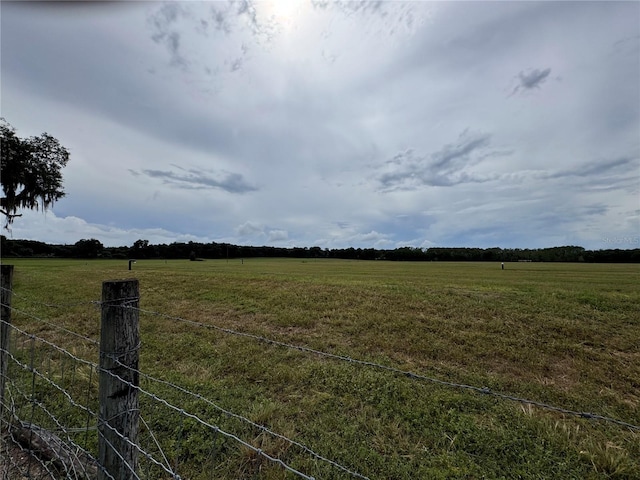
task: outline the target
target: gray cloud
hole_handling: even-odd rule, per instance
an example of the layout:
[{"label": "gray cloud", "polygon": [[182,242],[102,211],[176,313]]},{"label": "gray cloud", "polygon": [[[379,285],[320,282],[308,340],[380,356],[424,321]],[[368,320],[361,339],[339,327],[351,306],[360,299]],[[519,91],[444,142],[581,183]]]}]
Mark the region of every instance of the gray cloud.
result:
[{"label": "gray cloud", "polygon": [[527,73],[521,72],[519,74],[520,81],[523,88],[528,89],[538,88],[546,79],[551,71],[550,67],[542,70],[535,69]]},{"label": "gray cloud", "polygon": [[263,225],[248,221],[234,228],[235,232],[243,241],[257,241],[259,242],[264,241],[276,243],[288,240],[289,234],[287,230],[279,229],[271,229]]},{"label": "gray cloud", "polygon": [[[515,52],[527,47],[531,31],[536,31],[548,25],[550,15],[555,15],[563,21],[567,21],[576,14],[569,6],[556,2],[554,6],[546,2],[509,2],[499,8],[495,8],[485,2],[446,2],[446,4],[432,3],[432,9],[425,13],[427,28],[418,29],[415,40],[398,54],[395,61],[400,65],[423,65],[434,73],[464,70],[467,74],[476,71],[485,75],[492,64],[504,66],[511,63]],[[406,2],[428,6],[430,2]],[[456,28],[447,28],[452,24],[456,24]],[[534,38],[540,39],[537,33]]]},{"label": "gray cloud", "polygon": [[374,18],[379,21],[376,25],[375,30],[379,32],[383,32],[392,35],[401,29],[408,31],[413,31],[423,20],[419,4],[417,9],[414,2],[398,2],[394,3],[378,0],[350,1],[334,0],[330,1],[322,0],[312,0],[311,3],[315,9],[322,10],[332,10],[342,15],[349,17],[356,15],[367,18]]},{"label": "gray cloud", "polygon": [[[189,95],[162,95],[163,80],[151,78],[147,73],[140,74],[140,53],[128,45],[125,37],[109,37],[105,30],[89,28],[88,23],[79,21],[67,29],[55,22],[44,22],[53,29],[42,28],[42,23],[19,16],[10,22],[6,18],[6,8],[3,3],[2,33],[3,43],[8,45],[21,35],[31,38],[21,51],[13,48],[2,48],[3,89],[8,76],[13,77],[34,96],[50,98],[126,125],[133,129],[172,143],[179,143],[190,149],[208,152],[229,152],[234,140],[228,133],[228,119],[221,119],[214,113],[195,110],[189,103]],[[169,24],[182,15],[186,15],[180,5],[171,4],[159,19],[160,24]],[[38,58],[38,62],[25,62],[23,58]],[[77,38],[83,38],[82,48],[77,48]],[[22,5],[12,4],[11,9],[23,9]],[[139,8],[139,3],[131,3],[130,8]],[[159,43],[170,41],[164,36]],[[111,30],[117,29],[113,22]],[[84,69],[83,65],[93,65]]]},{"label": "gray cloud", "polygon": [[[213,23],[215,29],[226,34],[230,34],[232,29],[226,12],[222,11],[215,6],[211,6],[211,16]],[[204,20],[203,21],[208,27],[208,23]]]},{"label": "gray cloud", "polygon": [[543,190],[558,189],[576,193],[614,191],[620,192],[629,191],[636,191],[640,182],[640,158],[624,157],[605,159],[583,163],[568,169],[523,170],[503,173],[496,177],[505,185],[512,186],[526,184],[530,187],[534,184]]},{"label": "gray cloud", "polygon": [[526,72],[522,71],[518,74],[518,85],[513,90],[511,94],[512,96],[522,89],[524,91],[537,89],[544,83],[551,72],[551,68],[546,68],[542,70],[533,69]]},{"label": "gray cloud", "polygon": [[633,35],[635,36],[626,37],[614,42],[613,47],[615,53],[626,55],[634,55],[637,59],[640,52],[640,35]]},{"label": "gray cloud", "polygon": [[[203,70],[212,70],[201,57],[201,52],[194,52],[182,47],[182,36],[195,32],[200,39],[219,34],[228,42],[234,34],[248,33],[259,43],[265,40],[270,40],[277,31],[279,27],[273,19],[265,19],[258,16],[253,0],[241,0],[243,1],[213,2],[205,11],[202,4],[176,3],[165,3],[156,11],[149,15],[147,22],[152,32],[151,38],[154,42],[165,46],[170,56],[170,65],[186,71],[188,67],[204,64]],[[243,43],[239,48],[242,56],[234,58],[228,58],[220,62],[230,65],[230,71],[235,72],[241,68],[244,58],[248,52],[248,47]]]},{"label": "gray cloud", "polygon": [[181,36],[175,27],[180,17],[187,15],[184,9],[179,3],[165,3],[157,12],[149,17],[148,22],[154,30],[154,32],[151,38],[156,43],[165,45],[170,54],[170,61],[171,65],[178,66],[185,68],[188,64],[187,60],[182,53],[180,48],[181,42]]},{"label": "gray cloud", "polygon": [[623,157],[614,159],[588,163],[581,168],[559,172],[563,175],[572,175],[584,177],[591,176],[600,176],[612,172],[617,172],[624,174],[638,168],[638,159],[634,159],[626,157]]},{"label": "gray cloud", "polygon": [[592,189],[601,190],[627,188],[637,188],[640,181],[640,158],[621,157],[617,158],[590,162],[576,168],[568,170],[560,170],[547,173],[542,177],[549,180],[560,179],[577,179],[578,183],[582,189]]},{"label": "gray cloud", "polygon": [[[410,190],[422,186],[452,186],[463,183],[475,183],[489,181],[494,177],[483,177],[472,173],[466,170],[486,156],[486,148],[490,143],[491,135],[478,133],[472,134],[467,129],[461,133],[455,143],[444,145],[440,150],[428,155],[416,155],[411,148],[397,154],[390,160],[385,163],[385,167],[388,171],[379,176],[378,180],[382,185],[384,190],[406,189]],[[480,155],[481,151],[485,155]]]},{"label": "gray cloud", "polygon": [[[221,33],[228,39],[233,33],[248,32],[259,42],[272,39],[280,27],[274,18],[264,18],[258,15],[254,1],[250,0],[224,2],[212,2],[206,11],[201,8],[203,4],[173,3],[163,4],[157,11],[149,16],[148,21],[153,33],[151,38],[157,43],[163,43],[168,49],[172,59],[172,64],[187,64],[187,59],[180,51],[180,46],[178,30],[188,31],[192,30],[206,37],[210,33]],[[197,60],[189,58],[189,63]]]},{"label": "gray cloud", "polygon": [[490,139],[490,135],[486,134],[482,134],[470,135],[466,129],[460,136],[457,143],[445,145],[442,150],[433,154],[434,163],[431,168],[448,174],[460,169],[473,151],[488,146]]},{"label": "gray cloud", "polygon": [[186,170],[179,167],[185,173],[178,173],[171,171],[149,169],[145,169],[140,172],[129,170],[134,176],[144,175],[148,177],[162,180],[164,184],[170,185],[184,189],[221,189],[230,193],[244,194],[258,189],[246,181],[241,174],[225,172],[216,173],[193,169]]}]

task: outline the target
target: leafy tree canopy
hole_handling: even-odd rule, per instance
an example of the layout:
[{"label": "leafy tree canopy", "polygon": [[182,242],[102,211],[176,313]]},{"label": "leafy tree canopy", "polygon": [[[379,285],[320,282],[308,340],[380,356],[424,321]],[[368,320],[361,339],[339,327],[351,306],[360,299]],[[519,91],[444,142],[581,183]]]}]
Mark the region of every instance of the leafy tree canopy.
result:
[{"label": "leafy tree canopy", "polygon": [[15,217],[22,216],[16,211],[23,209],[45,210],[56,201],[65,196],[62,183],[62,168],[68,163],[69,153],[54,137],[46,133],[33,137],[22,139],[17,136],[13,127],[3,118],[0,121],[1,183],[3,195],[0,199],[0,211],[6,218],[6,228],[12,223]]},{"label": "leafy tree canopy", "polygon": [[99,240],[91,238],[93,239],[82,239],[75,243],[75,252],[76,256],[83,258],[95,258],[99,256],[102,252],[104,248],[103,244]]}]

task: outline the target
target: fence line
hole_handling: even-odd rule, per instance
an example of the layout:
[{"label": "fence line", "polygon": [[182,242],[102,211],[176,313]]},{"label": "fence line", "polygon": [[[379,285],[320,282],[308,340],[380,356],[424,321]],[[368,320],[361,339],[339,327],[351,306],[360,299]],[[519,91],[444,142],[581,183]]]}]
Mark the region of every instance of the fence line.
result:
[{"label": "fence line", "polygon": [[[555,412],[586,419],[595,420],[611,423],[634,430],[640,431],[640,426],[636,425],[614,418],[590,412],[577,411],[535,400],[528,399],[492,390],[485,386],[481,387],[442,380],[370,361],[356,359],[348,356],[335,354],[300,345],[291,344],[259,335],[195,321],[150,310],[128,306],[123,306],[140,312],[222,332],[228,334],[248,338],[272,345],[296,350],[332,359],[370,367],[383,370],[413,379],[492,396],[498,398],[536,407]],[[63,327],[55,326],[60,329],[92,343],[99,343],[97,341],[68,330]],[[84,302],[75,302],[69,305],[102,305],[102,301],[86,301]],[[40,302],[31,302],[52,307],[66,308],[67,304],[47,304]],[[31,317],[51,325],[50,323],[33,316]],[[139,299],[127,298],[122,300],[134,301]],[[18,313],[24,313],[13,308]]]},{"label": "fence line", "polygon": [[211,406],[220,412],[230,417],[235,418],[277,438],[281,439],[292,445],[297,447],[319,460],[328,463],[333,466],[354,477],[364,479],[368,478],[337,463],[315,452],[311,449],[303,444],[271,430],[267,427],[259,424],[241,415],[232,412],[221,407],[205,397],[168,381],[155,378],[139,370],[133,369],[116,360],[118,364],[152,381],[166,385],[183,393],[193,397]]},{"label": "fence line", "polygon": [[[210,428],[215,432],[234,440],[270,461],[280,465],[287,470],[306,480],[313,480],[313,477],[308,476],[291,467],[279,459],[273,457],[235,436],[201,419],[195,415],[191,414],[159,397],[124,379],[115,373],[107,370],[101,370],[105,373],[131,388],[133,388],[183,415],[193,419],[199,423]],[[64,388],[55,383],[46,376],[33,367],[23,363],[16,359],[11,352],[5,352],[17,365],[26,370],[30,370],[35,375],[41,378],[62,393],[72,405],[86,411],[89,414],[97,418],[97,414],[87,407],[77,403]],[[32,339],[38,340],[67,355],[78,362],[86,364],[99,370],[99,365],[80,358],[74,355],[65,349],[37,336],[30,334],[12,325],[11,328],[23,334],[27,335]],[[103,422],[105,426],[110,429],[124,441],[144,455],[150,460],[162,468],[174,478],[179,478],[177,474],[165,467],[162,463],[157,461],[140,447],[118,432],[106,422]]]},{"label": "fence line", "polygon": [[[203,396],[167,381],[155,378],[137,369],[132,368],[119,361],[116,356],[111,356],[119,365],[148,379],[171,387],[181,392],[192,396],[208,404],[226,415],[243,421],[250,425],[300,448],[317,459],[325,462],[357,478],[366,479],[368,478],[341,465],[315,452],[308,447],[283,435],[277,433],[240,415],[225,409]],[[230,434],[201,420],[197,417],[189,415],[181,409],[170,404],[164,400],[136,385],[107,370],[101,370],[97,364],[80,358],[60,347],[42,338],[26,332],[11,324],[11,328],[29,337],[40,341],[81,363],[85,364],[93,368],[104,372],[128,386],[137,390],[175,410],[182,414],[189,416],[205,426],[215,428],[217,433],[238,441],[246,447],[263,456],[269,460],[284,465],[281,461],[270,456]],[[25,369],[30,369],[37,375],[57,389],[66,396],[71,404],[83,409],[89,414],[97,418],[97,414],[88,408],[76,403],[65,390],[36,369],[20,362],[9,352],[6,353],[20,366]],[[297,473],[304,478],[312,478],[298,472],[285,466],[285,468],[293,473]]]},{"label": "fence line", "polygon": [[98,300],[80,300],[72,302],[67,302],[60,304],[56,303],[52,303],[35,300],[31,298],[21,294],[17,293],[13,290],[8,289],[5,287],[0,287],[0,290],[5,291],[11,291],[13,297],[16,298],[22,299],[32,304],[52,308],[66,308],[85,305],[100,305],[102,301]]},{"label": "fence line", "polygon": [[[214,432],[239,443],[256,454],[280,466],[286,470],[306,480],[313,480],[314,477],[309,476],[290,466],[280,459],[274,457],[234,435],[174,405],[152,393],[108,370],[101,369],[97,364],[78,357],[67,350],[43,338],[25,331],[13,325],[9,325],[11,329],[33,340],[39,341],[78,362],[109,375],[129,387],[137,390],[141,393],[177,412],[182,416],[190,418]],[[224,409],[202,396],[171,383],[150,376],[138,370],[126,367],[142,375],[151,380],[171,386],[204,401],[225,414],[244,421],[257,428],[297,446],[317,459],[328,463],[357,478],[366,479],[368,478],[314,452],[309,448],[300,443],[272,431],[239,415]],[[29,370],[33,375],[39,377],[61,393],[72,406],[82,409],[91,417],[98,418],[97,414],[88,407],[80,404],[61,386],[34,367],[19,361],[10,351],[4,351],[15,363],[24,370]],[[164,470],[174,478],[180,478],[177,474],[125,437],[113,429],[108,423],[102,422],[105,426],[109,428],[125,442],[136,449],[150,461]],[[69,433],[61,424],[57,426]],[[114,357],[121,366],[126,366]]]},{"label": "fence line", "polygon": [[352,358],[347,356],[330,353],[304,346],[291,344],[259,335],[217,326],[149,310],[137,308],[140,312],[222,332],[228,334],[248,338],[272,345],[296,350],[328,358],[383,370],[412,379],[470,391],[541,408],[547,410],[587,419],[604,421],[635,430],[640,432],[640,427],[617,419],[593,413],[576,411],[538,401],[532,400],[494,391],[488,388],[446,381],[374,362]]},{"label": "fence line", "polygon": [[110,374],[129,387],[135,389],[160,403],[177,412],[181,415],[193,419],[198,423],[211,429],[215,432],[232,439],[241,444],[255,453],[281,466],[286,470],[306,480],[315,480],[314,477],[308,476],[288,465],[280,459],[273,457],[266,453],[261,449],[257,448],[241,439],[235,435],[224,431],[193,414],[187,412],[183,409],[174,405],[152,393],[151,393],[111,372]]},{"label": "fence line", "polygon": [[[23,471],[26,464],[27,473],[26,477],[30,478],[30,472],[33,463],[38,463],[43,470],[53,479],[54,475],[46,461],[38,457],[31,455],[31,451],[23,446],[16,438],[11,428],[15,424],[15,420],[1,418],[0,432],[6,430],[7,434],[13,441],[13,443],[23,456],[21,463],[11,455],[2,455],[2,458],[6,457],[8,462],[0,466],[0,473],[3,479],[11,478],[9,476],[12,466],[14,470]],[[12,411],[14,406],[13,394],[11,404],[8,404],[2,399],[2,406],[7,412]],[[16,389],[29,403],[31,400],[22,390]],[[13,382],[9,381],[6,387],[13,386]]]},{"label": "fence line", "polygon": [[[347,356],[330,353],[304,346],[291,344],[259,335],[217,326],[166,314],[145,309],[126,306],[122,308],[131,308],[140,312],[218,331],[231,335],[244,337],[277,346],[296,350],[336,360],[344,361],[383,370],[417,380],[424,381],[454,388],[472,391],[523,404],[535,406],[543,409],[586,419],[597,420],[615,424],[635,430],[640,432],[640,426],[609,417],[589,412],[577,411],[538,401],[494,391],[485,386],[481,387],[442,380],[370,361],[357,359]],[[102,304],[98,300],[88,302],[78,302],[73,305],[86,304]],[[95,341],[81,335],[75,334],[86,340]]]},{"label": "fence line", "polygon": [[68,329],[64,327],[45,320],[39,317],[32,314],[16,308],[12,307],[11,306],[11,310],[33,320],[36,320],[46,325],[62,331],[78,338],[92,344],[99,346],[99,341]]}]

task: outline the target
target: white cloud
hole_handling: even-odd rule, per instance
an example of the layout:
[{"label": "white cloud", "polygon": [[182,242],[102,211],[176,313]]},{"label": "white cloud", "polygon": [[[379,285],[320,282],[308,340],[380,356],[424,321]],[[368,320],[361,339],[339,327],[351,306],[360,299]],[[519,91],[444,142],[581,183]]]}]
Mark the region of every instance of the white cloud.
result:
[{"label": "white cloud", "polygon": [[249,236],[254,235],[259,233],[263,233],[264,229],[265,228],[258,225],[248,221],[238,226],[235,230],[236,234],[240,236]]},{"label": "white cloud", "polygon": [[210,242],[209,238],[171,231],[159,228],[137,228],[125,229],[115,226],[88,222],[75,216],[57,217],[53,210],[44,212],[24,211],[23,216],[15,219],[9,230],[2,232],[6,237],[19,239],[30,238],[52,244],[75,244],[78,240],[96,238],[107,247],[130,246],[138,239],[147,239],[153,244],[167,244],[175,242]]},{"label": "white cloud", "polygon": [[271,230],[268,234],[268,241],[271,242],[278,243],[283,241],[288,240],[289,236],[287,231],[283,230]]}]

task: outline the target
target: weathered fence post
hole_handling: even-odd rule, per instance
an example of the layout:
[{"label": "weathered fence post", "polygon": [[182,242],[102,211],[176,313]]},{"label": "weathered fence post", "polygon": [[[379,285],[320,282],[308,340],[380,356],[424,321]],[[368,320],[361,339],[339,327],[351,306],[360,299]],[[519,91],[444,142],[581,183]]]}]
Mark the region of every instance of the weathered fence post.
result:
[{"label": "weathered fence post", "polygon": [[[4,418],[5,414],[5,391],[9,345],[11,313],[11,300],[13,269],[13,265],[6,265],[4,264],[0,266],[0,274],[1,278],[0,285],[0,363],[0,432],[2,431],[5,424]],[[6,422],[7,426],[10,422]]]},{"label": "weathered fence post", "polygon": [[102,305],[100,347],[99,403],[98,442],[99,480],[110,478],[121,480],[137,478],[136,472],[138,456],[137,446],[139,419],[138,390],[139,380],[138,370],[139,352],[139,289],[138,280],[130,279],[117,281],[104,281],[102,288]]}]

